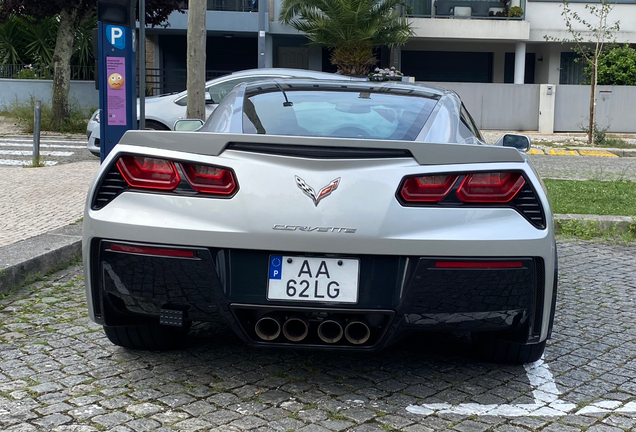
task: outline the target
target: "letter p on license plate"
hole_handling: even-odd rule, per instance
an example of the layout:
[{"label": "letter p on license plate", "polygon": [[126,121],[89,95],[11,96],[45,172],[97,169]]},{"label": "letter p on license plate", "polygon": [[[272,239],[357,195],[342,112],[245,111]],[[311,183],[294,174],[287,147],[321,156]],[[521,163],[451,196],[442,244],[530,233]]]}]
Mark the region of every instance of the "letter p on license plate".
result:
[{"label": "letter p on license plate", "polygon": [[334,303],[357,303],[358,297],[359,269],[359,259],[322,258],[270,255],[267,297],[268,300],[304,301]]}]

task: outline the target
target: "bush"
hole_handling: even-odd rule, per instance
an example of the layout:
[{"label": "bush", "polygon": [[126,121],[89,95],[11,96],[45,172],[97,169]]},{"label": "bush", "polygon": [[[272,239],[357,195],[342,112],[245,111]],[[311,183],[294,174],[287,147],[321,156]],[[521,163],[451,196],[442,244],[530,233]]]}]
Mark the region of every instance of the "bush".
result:
[{"label": "bush", "polygon": [[[69,118],[58,130],[51,127],[52,110],[51,105],[42,104],[41,115],[41,130],[68,133],[85,133],[88,121],[93,112],[74,106],[69,107]],[[34,127],[34,119],[35,99],[31,98],[30,102],[21,102],[15,101],[2,114],[7,117],[14,118],[22,128],[25,133],[33,133]]]},{"label": "bush", "polygon": [[514,6],[510,8],[508,14],[509,17],[522,17],[524,12],[522,8],[518,6]]},{"label": "bush", "polygon": [[[594,143],[598,145],[604,144],[607,138],[607,132],[610,127],[609,125],[603,128],[599,129],[597,124],[595,122],[594,127],[594,133],[593,131],[594,139]],[[589,127],[579,123],[580,130],[587,134],[589,133]]]}]

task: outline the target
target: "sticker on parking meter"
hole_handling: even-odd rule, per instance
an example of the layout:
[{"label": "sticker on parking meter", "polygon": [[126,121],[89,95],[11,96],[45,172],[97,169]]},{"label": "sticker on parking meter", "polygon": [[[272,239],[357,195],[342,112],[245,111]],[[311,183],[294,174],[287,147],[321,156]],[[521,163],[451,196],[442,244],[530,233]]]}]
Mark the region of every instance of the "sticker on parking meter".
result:
[{"label": "sticker on parking meter", "polygon": [[106,57],[106,64],[107,90],[107,124],[111,126],[127,126],[126,114],[125,67],[125,57]]}]

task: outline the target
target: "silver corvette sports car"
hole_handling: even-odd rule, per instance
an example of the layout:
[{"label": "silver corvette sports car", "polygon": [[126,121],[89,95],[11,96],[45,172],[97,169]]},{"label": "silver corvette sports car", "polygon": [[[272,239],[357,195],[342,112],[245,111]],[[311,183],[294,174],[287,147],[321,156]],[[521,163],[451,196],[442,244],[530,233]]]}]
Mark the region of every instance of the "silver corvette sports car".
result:
[{"label": "silver corvette sports car", "polygon": [[223,319],[250,345],[339,350],[378,350],[415,331],[442,330],[471,332],[478,356],[489,361],[521,363],[540,359],[551,331],[555,308],[557,263],[551,212],[542,185],[525,152],[530,140],[520,135],[505,135],[495,146],[486,143],[456,93],[430,87],[397,83],[274,80],[241,84],[228,95],[204,125],[194,132],[129,131],[105,160],[90,189],[84,219],[84,254],[86,290],[90,314],[114,344],[138,349],[169,349],[182,344],[192,322]]}]

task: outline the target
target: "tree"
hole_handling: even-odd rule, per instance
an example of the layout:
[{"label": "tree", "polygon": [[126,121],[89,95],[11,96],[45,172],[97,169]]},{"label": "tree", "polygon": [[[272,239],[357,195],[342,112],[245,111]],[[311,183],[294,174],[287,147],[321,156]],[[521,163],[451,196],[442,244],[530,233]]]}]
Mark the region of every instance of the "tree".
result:
[{"label": "tree", "polygon": [[[573,49],[586,64],[589,70],[590,84],[590,105],[587,131],[589,144],[594,145],[595,137],[593,132],[597,129],[596,120],[596,88],[598,81],[598,72],[599,60],[604,50],[606,44],[613,42],[613,34],[620,29],[619,22],[608,23],[608,17],[614,6],[607,0],[600,0],[600,4],[585,4],[584,8],[591,17],[586,18],[570,8],[568,0],[563,0],[561,15],[564,17],[566,28],[571,37],[561,39],[545,36],[546,40],[559,41],[563,43],[574,43]],[[585,31],[579,31],[581,27]]]},{"label": "tree", "polygon": [[[627,44],[622,46],[614,45],[610,46],[599,56],[597,69],[598,85],[621,85],[636,86],[636,49],[632,48]],[[591,76],[589,66],[586,70],[586,75]]]},{"label": "tree", "polygon": [[[70,88],[71,69],[70,67],[74,44],[75,32],[86,20],[95,16],[97,0],[3,0],[0,6],[0,22],[6,22],[12,15],[21,16],[27,16],[35,22],[39,22],[57,16],[58,23],[55,47],[52,58],[54,67],[52,105],[52,127],[57,129],[67,121],[69,112],[68,105],[68,96]],[[180,9],[181,0],[147,0],[147,5],[146,23],[153,25],[164,23],[170,13]]]},{"label": "tree", "polygon": [[406,4],[404,0],[283,0],[279,19],[283,23],[290,25],[296,29],[305,33],[311,45],[333,49],[330,62],[338,67],[338,72],[347,75],[366,75],[377,60],[373,53],[373,47],[384,46],[391,48],[404,44],[413,34],[410,24],[403,14]]},{"label": "tree", "polygon": [[186,85],[188,97],[187,102],[186,118],[205,120],[205,96],[206,44],[206,20],[207,0],[189,0],[188,11],[187,50],[187,80]]}]

